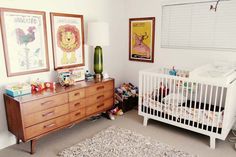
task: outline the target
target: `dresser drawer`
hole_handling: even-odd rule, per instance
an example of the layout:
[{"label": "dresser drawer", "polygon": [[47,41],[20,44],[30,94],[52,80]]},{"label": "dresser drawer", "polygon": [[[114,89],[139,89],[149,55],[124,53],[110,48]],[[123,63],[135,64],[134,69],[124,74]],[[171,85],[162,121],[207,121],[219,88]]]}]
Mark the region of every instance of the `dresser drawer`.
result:
[{"label": "dresser drawer", "polygon": [[25,129],[25,133],[26,139],[28,139],[38,136],[42,134],[50,131],[57,128],[68,124],[69,122],[69,115],[64,115],[66,116],[62,116],[45,122],[29,127]]},{"label": "dresser drawer", "polygon": [[79,99],[81,100],[74,101],[69,103],[69,107],[70,111],[76,111],[77,110],[85,107],[85,99]]},{"label": "dresser drawer", "polygon": [[100,92],[99,93],[92,96],[86,98],[86,106],[87,106],[97,103],[102,102],[107,99],[110,98],[114,97],[113,96],[113,92],[115,91],[112,90],[108,90],[110,91]]},{"label": "dresser drawer", "polygon": [[47,120],[54,119],[52,118],[58,117],[65,114],[69,112],[69,105],[67,104],[63,105],[60,106],[56,107],[55,107],[42,111],[41,111],[27,115],[24,116],[24,126],[27,127],[28,127],[35,124],[46,121]]},{"label": "dresser drawer", "polygon": [[86,92],[86,96],[90,96],[95,94],[98,93],[109,90],[113,90],[113,81],[110,81],[102,83],[86,88],[85,94]]},{"label": "dresser drawer", "polygon": [[72,122],[80,119],[84,117],[85,115],[85,108],[80,108],[82,109],[78,109],[77,111],[70,113],[70,121]]},{"label": "dresser drawer", "polygon": [[69,93],[69,102],[71,102],[85,97],[85,89],[81,89],[77,90],[74,91],[70,92]]},{"label": "dresser drawer", "polygon": [[101,111],[110,107],[112,107],[113,103],[113,98],[109,99],[104,101],[105,102],[97,103],[96,104],[86,107],[86,115],[90,115],[97,112]]},{"label": "dresser drawer", "polygon": [[61,94],[45,98],[25,103],[22,104],[22,108],[24,115],[31,114],[29,113],[34,113],[40,111],[42,111],[49,108],[57,106],[64,104],[68,102],[68,96],[66,92],[65,94]]}]

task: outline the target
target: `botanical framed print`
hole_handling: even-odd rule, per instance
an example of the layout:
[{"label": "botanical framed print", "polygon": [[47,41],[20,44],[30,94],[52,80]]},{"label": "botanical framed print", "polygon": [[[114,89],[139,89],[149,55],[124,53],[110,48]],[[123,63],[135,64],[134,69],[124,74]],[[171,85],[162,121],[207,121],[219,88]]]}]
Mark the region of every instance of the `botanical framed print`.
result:
[{"label": "botanical framed print", "polygon": [[84,28],[83,15],[70,14],[56,13],[50,13],[51,19],[52,38],[53,46],[54,62],[54,66],[55,70],[57,69],[84,66]]},{"label": "botanical framed print", "polygon": [[155,37],[155,17],[148,17],[144,18],[130,18],[129,21],[129,60],[137,61],[150,62],[154,62],[154,47],[155,41],[154,43]]},{"label": "botanical framed print", "polygon": [[47,38],[46,25],[46,21],[45,12],[14,9],[4,8],[0,8],[0,16],[3,45],[7,72],[7,76],[12,76],[28,74],[40,72],[49,71],[48,51]]}]

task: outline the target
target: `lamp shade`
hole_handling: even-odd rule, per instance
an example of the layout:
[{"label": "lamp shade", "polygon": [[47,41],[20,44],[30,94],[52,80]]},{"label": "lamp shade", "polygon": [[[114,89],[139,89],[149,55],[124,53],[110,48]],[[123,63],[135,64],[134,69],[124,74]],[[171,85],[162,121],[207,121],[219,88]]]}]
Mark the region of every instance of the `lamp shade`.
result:
[{"label": "lamp shade", "polygon": [[92,22],[88,23],[88,29],[87,44],[91,46],[108,46],[109,44],[109,27],[108,23],[104,22]]}]

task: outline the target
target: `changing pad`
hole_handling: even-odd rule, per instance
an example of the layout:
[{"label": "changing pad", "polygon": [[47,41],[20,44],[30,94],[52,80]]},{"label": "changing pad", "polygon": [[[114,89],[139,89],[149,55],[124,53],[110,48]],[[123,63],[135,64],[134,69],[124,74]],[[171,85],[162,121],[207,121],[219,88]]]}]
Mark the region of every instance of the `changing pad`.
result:
[{"label": "changing pad", "polygon": [[216,65],[210,64],[208,64],[197,68],[190,72],[189,77],[196,80],[202,81],[208,83],[212,83],[218,85],[223,85],[225,86],[229,84],[236,79],[236,67],[225,64],[214,64]]}]

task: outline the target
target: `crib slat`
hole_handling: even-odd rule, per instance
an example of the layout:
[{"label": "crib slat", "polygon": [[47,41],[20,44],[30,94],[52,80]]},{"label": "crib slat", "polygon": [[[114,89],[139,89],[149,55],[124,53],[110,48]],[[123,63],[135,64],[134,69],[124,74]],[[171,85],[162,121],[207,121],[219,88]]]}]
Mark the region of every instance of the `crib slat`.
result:
[{"label": "crib slat", "polygon": [[186,96],[185,103],[185,114],[184,118],[185,116],[184,123],[185,124],[187,124],[187,121],[189,121],[188,106],[187,108],[188,103],[187,102],[189,93],[188,89],[189,85],[189,82],[186,81],[185,84],[186,82],[186,88],[185,89],[186,93],[185,98]]},{"label": "crib slat", "polygon": [[[198,117],[197,124],[197,128],[199,128],[199,125],[200,121],[199,123],[200,118],[199,120],[200,116],[201,109],[199,104],[198,109]],[[200,92],[199,96],[200,96],[199,102],[203,101],[202,100],[202,88],[203,84],[201,84],[200,87]]]},{"label": "crib slat", "polygon": [[[222,118],[221,115],[222,117],[221,109],[223,102],[224,88],[225,87],[221,87],[221,92],[219,106],[219,112],[217,120],[217,126],[216,133],[218,133],[219,128],[220,118]],[[223,126],[222,127],[223,129]]]},{"label": "crib slat", "polygon": [[[152,82],[152,76],[153,75],[149,74],[149,89],[148,87],[149,92],[147,93],[149,93],[148,98],[149,96],[149,104],[153,103],[152,102],[151,95],[152,91],[151,88],[152,84],[151,86]],[[151,113],[152,109],[152,107],[153,106],[149,105],[150,110],[149,108],[149,114],[152,115],[152,111]]]},{"label": "crib slat", "polygon": [[193,82],[190,82],[191,86],[189,87],[190,89],[190,107],[189,111],[190,109],[189,118],[188,125],[190,126],[191,125],[190,120],[191,119],[193,125],[194,121],[194,117],[190,117],[193,115],[192,111],[193,111],[192,107],[192,103],[193,91]]},{"label": "crib slat", "polygon": [[165,93],[165,97],[164,95],[165,101],[164,100],[165,107],[165,111],[164,109],[165,113],[165,119],[168,119],[168,107],[167,109],[168,106],[166,102],[166,98],[165,98],[167,95],[168,86],[167,88],[168,85],[167,84],[168,80],[165,76],[165,92],[164,90]]},{"label": "crib slat", "polygon": [[148,102],[147,93],[148,95],[147,90],[147,74],[145,74],[144,77],[144,83],[145,81],[144,86],[144,96],[145,100],[144,98],[145,102],[145,109],[147,109],[143,112],[147,113]]},{"label": "crib slat", "polygon": [[176,104],[175,105],[176,96],[176,89],[175,91],[176,87],[176,79],[173,79],[173,92],[172,92],[174,95],[172,101],[172,103],[170,102],[172,105],[172,114],[171,112],[172,116],[172,120],[174,121],[174,116],[177,120],[177,118],[174,114],[174,110],[176,110],[176,106],[175,108]]},{"label": "crib slat", "polygon": [[212,85],[211,84],[210,97],[209,106],[208,110],[207,121],[207,129],[208,131],[209,122],[210,124],[209,120],[210,112],[211,114],[210,108],[212,104],[212,99],[213,99],[212,95],[214,86]]},{"label": "crib slat", "polygon": [[158,115],[155,115],[155,113],[156,113],[158,109],[157,108],[156,94],[156,86],[158,77],[154,76],[154,80],[153,78],[154,83],[152,84],[154,84],[153,88],[154,92],[153,90],[153,94],[152,98],[153,96],[154,107],[154,115],[156,116]]},{"label": "crib slat", "polygon": [[[171,115],[170,111],[171,113],[171,109],[173,105],[171,104],[170,100],[170,96],[169,96],[168,101],[167,107],[169,108],[167,108],[168,112],[168,120],[170,120],[172,119]],[[169,78],[168,80],[169,84],[169,93],[166,95],[169,95],[172,93],[172,81],[171,83],[172,79]],[[170,118],[171,116],[171,119]]]},{"label": "crib slat", "polygon": [[147,83],[148,81],[147,86],[147,90],[148,96],[147,94],[148,98],[148,105],[149,103],[148,108],[148,114],[150,114],[151,107],[150,104],[150,75],[148,75]]},{"label": "crib slat", "polygon": [[164,82],[164,78],[162,76],[161,79],[160,86],[158,90],[160,90],[160,95],[159,102],[161,103],[161,107],[160,114],[161,112],[160,117],[164,118],[162,117],[164,117],[164,113],[162,100],[163,94],[163,90],[162,89],[164,84],[163,80]]},{"label": "crib slat", "polygon": [[202,120],[202,128],[201,126],[202,130],[205,123],[205,117],[204,119],[206,112],[206,106],[207,100],[208,90],[208,86],[210,86],[206,84],[205,86],[205,90],[204,103],[203,111]]},{"label": "crib slat", "polygon": [[[179,101],[180,89],[180,81],[178,78],[177,82],[178,86],[177,87],[177,97],[178,95],[177,100],[177,104],[175,104],[176,108],[176,114],[175,112],[176,118],[176,122],[177,122],[180,116],[180,111],[179,104],[178,104],[180,100]],[[178,115],[178,116],[177,117],[177,115]]]},{"label": "crib slat", "polygon": [[158,115],[159,110],[161,113],[161,107],[160,109],[161,105],[159,105],[159,99],[160,95],[159,91],[160,87],[160,79],[158,76],[157,88],[156,86],[157,90],[156,88],[157,92],[157,101],[156,99],[157,103],[157,117]]},{"label": "crib slat", "polygon": [[185,120],[185,118],[183,112],[183,104],[184,90],[184,81],[182,81],[181,88],[182,88],[181,91],[182,89],[181,94],[181,107],[180,120],[180,124],[182,119]]},{"label": "crib slat", "polygon": [[[216,89],[214,97],[215,96],[214,108],[213,111],[213,115],[212,126],[211,124],[212,128],[211,126],[211,132],[213,132],[214,125],[215,119],[215,114],[217,103],[218,87],[217,85]],[[216,125],[215,127],[217,127]]]},{"label": "crib slat", "polygon": [[[196,85],[195,90],[195,95],[194,106],[194,119],[196,123],[198,121],[195,119],[196,117],[196,111],[198,111],[197,108],[196,104],[197,104],[198,88],[198,83],[196,83],[195,87]],[[194,126],[195,126],[195,125],[194,124]]]}]

